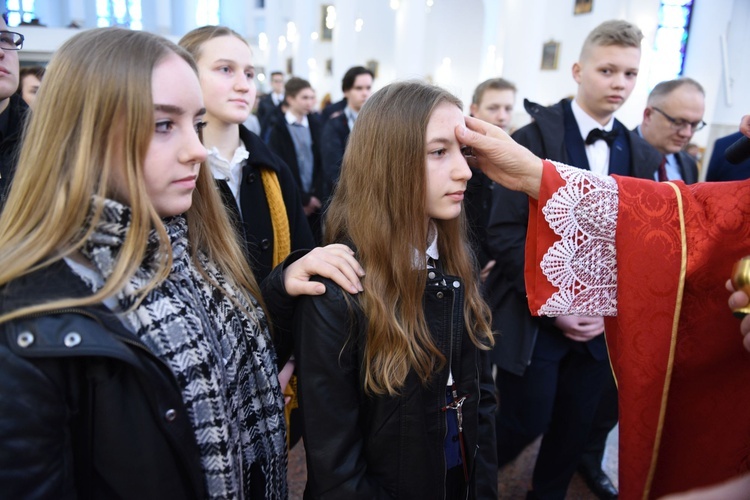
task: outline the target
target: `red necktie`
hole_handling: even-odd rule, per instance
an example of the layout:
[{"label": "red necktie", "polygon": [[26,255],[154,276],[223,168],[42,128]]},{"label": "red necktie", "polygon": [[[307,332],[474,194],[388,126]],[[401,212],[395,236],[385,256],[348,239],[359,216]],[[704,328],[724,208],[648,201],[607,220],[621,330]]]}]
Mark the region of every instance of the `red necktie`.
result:
[{"label": "red necktie", "polygon": [[663,157],[659,166],[658,173],[658,181],[660,182],[664,182],[669,180],[667,176],[666,169],[666,156],[663,156]]}]

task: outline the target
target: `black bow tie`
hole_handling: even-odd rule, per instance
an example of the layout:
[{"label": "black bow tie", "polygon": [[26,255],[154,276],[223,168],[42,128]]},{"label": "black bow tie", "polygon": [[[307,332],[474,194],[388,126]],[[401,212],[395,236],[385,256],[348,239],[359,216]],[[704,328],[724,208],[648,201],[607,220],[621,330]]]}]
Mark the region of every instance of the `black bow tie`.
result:
[{"label": "black bow tie", "polygon": [[601,129],[596,128],[591,130],[585,140],[585,144],[588,145],[594,144],[598,140],[604,140],[610,147],[618,135],[617,129],[612,128],[614,129],[608,132]]}]

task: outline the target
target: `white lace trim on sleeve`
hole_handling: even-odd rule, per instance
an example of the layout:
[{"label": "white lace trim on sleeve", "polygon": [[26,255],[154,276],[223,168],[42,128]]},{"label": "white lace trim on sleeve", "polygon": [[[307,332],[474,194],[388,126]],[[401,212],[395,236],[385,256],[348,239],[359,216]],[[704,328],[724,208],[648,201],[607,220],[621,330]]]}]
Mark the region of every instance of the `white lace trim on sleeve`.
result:
[{"label": "white lace trim on sleeve", "polygon": [[562,238],[549,249],[542,259],[541,270],[552,285],[558,289],[539,310],[540,315],[554,316],[567,315],[611,316],[616,315],[617,299],[616,282],[617,278],[615,238],[618,203],[618,186],[613,178],[597,176],[588,171],[553,162],[558,172],[566,182],[547,202],[541,211],[551,229]]}]

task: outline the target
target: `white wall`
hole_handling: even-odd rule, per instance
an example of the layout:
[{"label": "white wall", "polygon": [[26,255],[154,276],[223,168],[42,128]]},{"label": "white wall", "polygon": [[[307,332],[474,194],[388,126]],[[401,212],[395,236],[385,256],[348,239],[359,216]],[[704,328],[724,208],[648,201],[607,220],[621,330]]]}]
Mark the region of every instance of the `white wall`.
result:
[{"label": "white wall", "polygon": [[[310,79],[320,96],[330,92],[335,100],[341,98],[340,79],[347,68],[375,59],[379,65],[375,88],[379,88],[394,80],[412,77],[427,78],[450,89],[468,104],[475,85],[490,76],[501,76],[515,82],[520,92],[513,125],[519,126],[529,121],[521,105],[523,97],[548,105],[577,92],[570,72],[588,32],[605,19],[621,18],[636,23],[645,34],[639,84],[617,115],[630,128],[639,123],[646,100],[659,0],[596,0],[591,14],[573,15],[573,0],[435,0],[428,10],[425,0],[398,0],[398,10],[390,8],[391,0],[267,0],[265,9],[257,9],[254,2],[243,0],[224,0],[223,20],[255,42],[259,33],[251,33],[261,17],[270,41],[268,50],[254,49],[256,64],[268,71],[285,68],[287,57],[293,57],[295,74]],[[750,97],[742,83],[750,79],[750,66],[743,50],[750,45],[750,31],[743,28],[750,23],[750,0],[704,0],[695,2],[684,74],[702,82],[707,92],[706,121],[711,125],[694,137],[697,143],[710,147],[714,138],[735,129],[741,116],[750,112]],[[75,20],[93,23],[94,0],[74,1],[36,0],[40,15],[49,28],[19,28],[28,38],[21,59],[44,60],[68,37],[78,31],[59,28]],[[143,21],[148,28],[176,39],[195,26],[195,16],[189,11],[196,0],[156,0],[143,13],[156,18]],[[309,33],[320,30],[322,4],[335,4],[340,14],[333,41],[312,40]],[[557,70],[540,70],[542,45],[551,39],[561,43]],[[286,23],[295,21],[300,39],[282,52],[277,49],[278,37],[286,34]],[[725,90],[723,57],[719,36],[726,36],[729,92]],[[354,32],[354,19],[363,18],[363,30]],[[333,74],[326,74],[325,65],[327,59],[333,60]]]}]

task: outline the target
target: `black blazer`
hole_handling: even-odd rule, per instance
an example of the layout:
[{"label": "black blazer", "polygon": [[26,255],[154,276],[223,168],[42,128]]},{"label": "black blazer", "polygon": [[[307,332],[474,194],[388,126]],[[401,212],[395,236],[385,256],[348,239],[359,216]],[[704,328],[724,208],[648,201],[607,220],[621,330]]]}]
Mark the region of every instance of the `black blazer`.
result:
[{"label": "black blazer", "polygon": [[[686,184],[692,184],[698,182],[698,168],[697,163],[693,157],[683,151],[679,151],[675,156],[683,182]],[[640,137],[637,126],[632,132]]]},{"label": "black blazer", "polygon": [[290,168],[301,196],[302,204],[307,206],[312,196],[320,197],[323,190],[322,164],[320,151],[321,137],[321,126],[315,114],[309,114],[308,119],[312,139],[313,159],[313,180],[311,190],[307,192],[303,190],[294,142],[288,129],[286,119],[283,117],[272,125],[269,138],[269,148],[285,162]]},{"label": "black blazer", "polygon": [[296,182],[289,167],[256,135],[248,130],[244,126],[240,126],[240,137],[250,155],[243,168],[240,190],[241,218],[234,196],[224,182],[217,180],[224,203],[232,216],[235,226],[245,245],[245,254],[258,282],[262,281],[270,272],[273,267],[273,250],[274,240],[270,212],[261,176],[261,170],[269,169],[275,172],[278,178],[285,204],[289,225],[291,241],[290,250],[311,249],[316,245],[311,231],[305,216]]},{"label": "black blazer", "polygon": [[281,114],[280,108],[274,104],[271,94],[267,94],[259,99],[256,115],[261,126],[261,134],[265,136],[268,126],[272,123],[274,116]]},{"label": "black blazer", "polygon": [[0,131],[0,210],[2,210],[12,179],[14,175],[19,151],[21,146],[22,132],[25,120],[29,110],[28,106],[19,94],[13,94],[9,99],[9,103],[7,107],[3,112],[7,120],[4,129]]},{"label": "black blazer", "polygon": [[[563,337],[554,325],[554,318],[531,316],[528,308],[524,278],[525,256],[524,252],[528,217],[528,196],[496,185],[493,190],[492,201],[487,233],[487,247],[497,262],[485,284],[489,304],[493,314],[493,326],[497,333],[495,346],[493,350],[493,360],[499,367],[521,376],[527,367],[533,351],[537,335],[540,330]],[[565,107],[570,107],[566,99],[552,106],[546,107],[525,100],[524,105],[534,121],[513,134],[514,139],[540,157],[566,163],[570,162],[565,139]],[[653,179],[661,160],[661,155],[636,133],[628,130],[622,125],[630,145],[630,174],[634,177]],[[592,356],[600,360],[606,357],[606,346],[602,335],[584,343]]]},{"label": "black blazer", "polygon": [[729,162],[724,158],[725,151],[731,145],[744,136],[741,132],[737,132],[716,140],[707,170],[706,181],[723,181],[744,180],[750,178],[750,158],[736,165]]},{"label": "black blazer", "polygon": [[694,158],[684,151],[679,151],[675,156],[679,165],[682,179],[686,184],[692,184],[698,182],[698,168],[697,163]]},{"label": "black blazer", "polygon": [[333,191],[339,177],[343,158],[350,132],[346,115],[342,112],[333,116],[324,124],[322,134],[321,145],[322,173],[323,177],[321,194],[325,200],[322,200],[325,206]]}]

